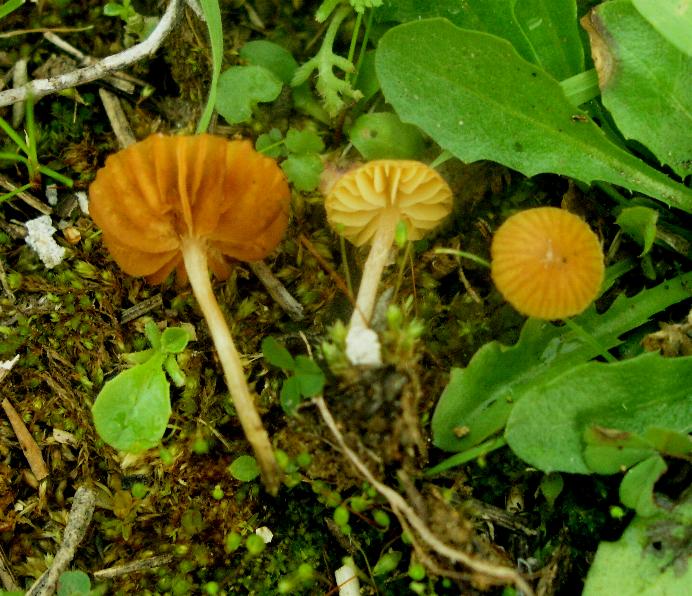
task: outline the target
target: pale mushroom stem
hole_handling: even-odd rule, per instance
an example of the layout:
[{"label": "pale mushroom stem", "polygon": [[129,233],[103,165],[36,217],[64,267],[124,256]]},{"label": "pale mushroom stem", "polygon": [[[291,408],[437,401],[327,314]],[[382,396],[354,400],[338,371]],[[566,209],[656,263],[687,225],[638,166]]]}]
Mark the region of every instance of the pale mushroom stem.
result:
[{"label": "pale mushroom stem", "polygon": [[189,238],[182,241],[182,253],[185,266],[193,292],[205,318],[210,331],[239,420],[246,436],[253,449],[262,474],[264,485],[269,493],[275,495],[278,491],[280,480],[280,471],[267,433],[255,406],[252,394],[247,384],[242,364],[223,314],[215,298],[209,276],[205,247],[202,241],[196,238]]},{"label": "pale mushroom stem", "polygon": [[391,208],[380,218],[380,224],[373,238],[370,251],[364,265],[362,276],[356,301],[355,309],[352,315],[350,323],[351,328],[358,326],[369,328],[374,309],[380,281],[394,241],[396,228],[399,218],[399,210]]}]

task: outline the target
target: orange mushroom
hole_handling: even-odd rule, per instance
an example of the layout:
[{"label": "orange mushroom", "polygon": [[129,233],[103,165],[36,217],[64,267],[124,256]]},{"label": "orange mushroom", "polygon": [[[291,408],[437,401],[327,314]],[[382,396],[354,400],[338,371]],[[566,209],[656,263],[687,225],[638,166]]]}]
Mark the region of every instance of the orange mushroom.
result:
[{"label": "orange mushroom", "polygon": [[421,162],[404,160],[375,160],[347,173],[336,182],[325,201],[328,221],[357,247],[370,242],[371,248],[365,263],[354,311],[350,325],[368,326],[373,313],[379,283],[394,240],[396,227],[400,221],[405,223],[409,240],[417,240],[439,224],[452,210],[452,193],[444,179],[434,170]]},{"label": "orange mushroom", "polygon": [[261,260],[278,244],[287,226],[290,191],[284,176],[274,161],[256,152],[248,141],[231,141],[206,134],[195,136],[167,136],[156,134],[109,157],[90,187],[90,213],[103,232],[104,243],[119,266],[129,275],[144,276],[151,283],[159,283],[176,268],[179,282],[188,279],[208,325],[240,422],[257,458],[266,488],[275,494],[279,485],[279,471],[267,433],[256,410],[240,359],[223,315],[213,294],[208,268],[221,280],[231,273],[226,257],[246,261]]},{"label": "orange mushroom", "polygon": [[568,211],[551,207],[542,207],[518,212],[507,219],[496,232],[491,245],[491,275],[496,286],[505,299],[517,310],[525,315],[545,320],[562,319],[581,313],[597,297],[604,275],[604,257],[598,237],[583,220]]}]

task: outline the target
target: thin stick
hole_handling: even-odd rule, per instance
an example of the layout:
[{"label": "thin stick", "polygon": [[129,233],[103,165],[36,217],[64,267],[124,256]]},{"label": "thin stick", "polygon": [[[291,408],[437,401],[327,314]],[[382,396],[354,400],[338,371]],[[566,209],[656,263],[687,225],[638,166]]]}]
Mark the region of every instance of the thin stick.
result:
[{"label": "thin stick", "polygon": [[301,321],[304,317],[304,313],[302,305],[291,295],[281,281],[274,276],[270,268],[262,261],[256,261],[254,262],[249,262],[249,267],[258,278],[271,296],[277,303],[290,317],[293,321]]},{"label": "thin stick", "polygon": [[394,513],[399,517],[403,517],[425,543],[436,552],[453,562],[461,563],[474,571],[503,583],[512,583],[526,595],[534,595],[533,590],[516,570],[476,559],[468,554],[453,548],[442,542],[435,536],[425,523],[399,493],[377,480],[362,461],[347,445],[322,397],[318,396],[313,400],[340,448],[356,468],[363,476],[388,502]]},{"label": "thin stick", "polygon": [[199,240],[188,238],[182,242],[182,253],[185,266],[193,292],[207,322],[239,420],[246,436],[253,449],[262,473],[262,478],[268,492],[273,495],[277,494],[280,484],[280,471],[267,433],[257,412],[251,392],[248,386],[241,361],[222,312],[215,298],[209,277],[206,255],[204,248]]},{"label": "thin stick", "polygon": [[39,482],[46,478],[49,474],[48,469],[43,459],[40,449],[31,435],[20,416],[7,398],[2,401],[2,406],[8,418],[22,450],[28,462],[32,472]]},{"label": "thin stick", "polygon": [[107,57],[89,66],[61,75],[45,79],[37,79],[17,88],[9,89],[0,93],[0,107],[11,105],[17,102],[26,100],[30,96],[35,100],[52,93],[96,80],[154,54],[174,27],[182,8],[182,0],[170,0],[169,4],[157,26],[146,40],[119,53]]},{"label": "thin stick", "polygon": [[140,560],[133,561],[129,563],[100,570],[93,573],[94,579],[110,579],[167,565],[174,560],[174,555],[162,555]]}]

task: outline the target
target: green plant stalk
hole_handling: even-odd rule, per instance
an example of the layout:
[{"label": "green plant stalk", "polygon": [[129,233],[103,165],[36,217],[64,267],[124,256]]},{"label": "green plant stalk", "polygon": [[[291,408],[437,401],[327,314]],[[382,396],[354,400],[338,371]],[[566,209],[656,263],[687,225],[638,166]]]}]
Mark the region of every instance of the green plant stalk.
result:
[{"label": "green plant stalk", "polygon": [[29,160],[29,168],[30,180],[34,180],[40,165],[38,161],[37,150],[37,142],[36,125],[34,115],[34,103],[33,99],[30,95],[26,101],[25,124],[26,132],[28,140],[27,143],[27,156]]},{"label": "green plant stalk", "polygon": [[506,446],[507,442],[504,436],[499,436],[489,439],[478,445],[447,458],[440,463],[425,472],[425,476],[433,476],[454,467],[462,465],[471,461],[485,456],[493,451]]},{"label": "green plant stalk", "polygon": [[262,473],[262,477],[267,491],[274,496],[277,492],[280,484],[280,471],[267,432],[264,427],[255,406],[253,397],[246,380],[242,364],[223,314],[215,298],[209,276],[205,247],[200,239],[187,237],[182,242],[182,253],[185,266],[193,292],[208,325],[234,406],[245,435],[253,449]]},{"label": "green plant stalk", "polygon": [[10,138],[25,154],[29,155],[29,149],[26,143],[16,131],[11,127],[7,121],[0,117],[0,127]]},{"label": "green plant stalk", "polygon": [[358,60],[355,66],[355,70],[353,76],[353,80],[357,79],[362,63],[364,59],[367,46],[372,26],[374,11],[371,9],[369,12],[361,45],[358,57]]},{"label": "green plant stalk", "polygon": [[4,18],[12,12],[17,9],[24,4],[26,0],[9,0],[0,6],[0,19]]},{"label": "green plant stalk", "polygon": [[31,184],[26,184],[0,196],[0,204],[7,201],[11,199],[22,192],[31,188]]},{"label": "green plant stalk", "polygon": [[206,20],[210,41],[212,57],[212,79],[210,87],[209,94],[205,108],[200,118],[196,131],[199,135],[208,129],[211,119],[216,101],[218,81],[220,75],[223,57],[223,34],[220,10],[218,0],[200,0],[200,4]]},{"label": "green plant stalk", "polygon": [[347,286],[349,293],[349,295],[353,296],[353,289],[350,271],[346,249],[345,240],[344,236],[341,233],[339,236],[339,241],[340,249],[344,271],[345,278]]},{"label": "green plant stalk", "polygon": [[360,28],[362,23],[362,13],[357,13],[356,21],[355,22],[351,40],[347,57],[348,61],[353,63],[358,36],[360,32]]},{"label": "green plant stalk", "polygon": [[437,254],[446,254],[468,259],[486,268],[490,269],[491,265],[490,262],[472,253],[460,250],[455,249],[441,248],[436,248],[434,252]]}]

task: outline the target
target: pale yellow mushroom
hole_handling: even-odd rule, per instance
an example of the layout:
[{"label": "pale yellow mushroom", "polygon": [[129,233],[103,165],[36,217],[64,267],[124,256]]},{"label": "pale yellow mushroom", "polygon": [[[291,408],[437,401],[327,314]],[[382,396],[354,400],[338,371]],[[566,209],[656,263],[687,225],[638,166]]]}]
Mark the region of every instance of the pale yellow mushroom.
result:
[{"label": "pale yellow mushroom", "polygon": [[450,213],[452,206],[452,193],[444,179],[434,170],[421,162],[404,160],[376,160],[368,163],[346,174],[338,180],[325,200],[328,221],[332,227],[358,247],[370,242],[371,248],[365,264],[350,326],[369,326],[373,313],[380,280],[394,240],[397,224],[402,221],[406,226],[408,240],[418,240],[435,227]]}]

